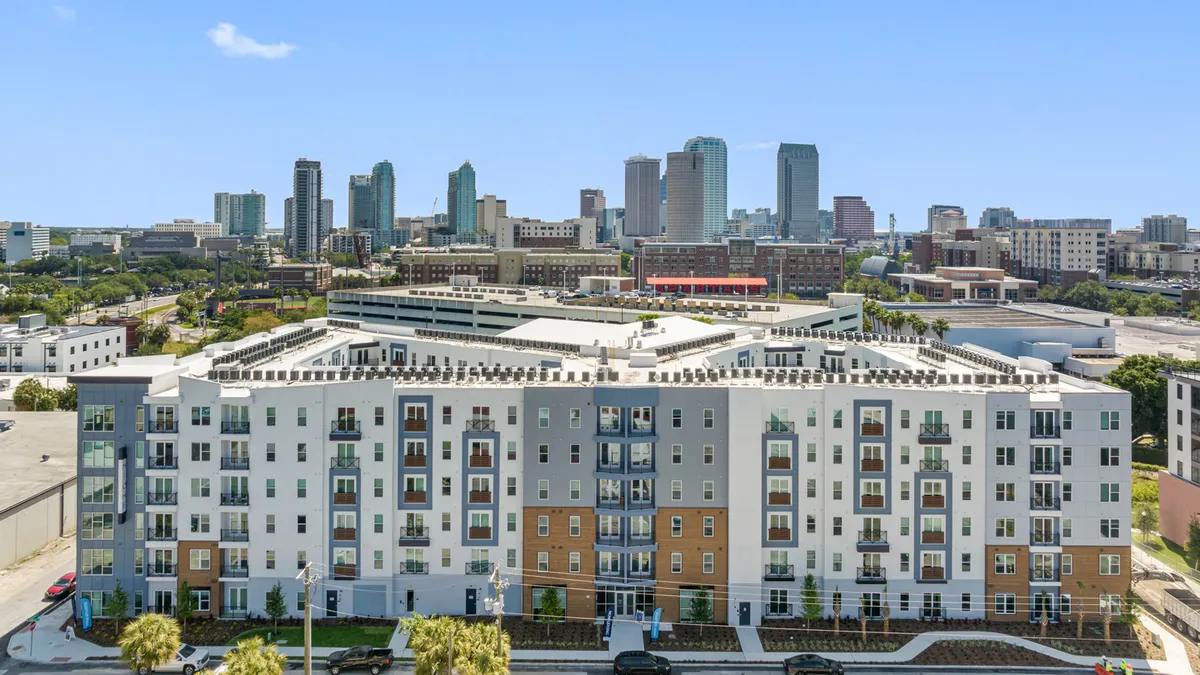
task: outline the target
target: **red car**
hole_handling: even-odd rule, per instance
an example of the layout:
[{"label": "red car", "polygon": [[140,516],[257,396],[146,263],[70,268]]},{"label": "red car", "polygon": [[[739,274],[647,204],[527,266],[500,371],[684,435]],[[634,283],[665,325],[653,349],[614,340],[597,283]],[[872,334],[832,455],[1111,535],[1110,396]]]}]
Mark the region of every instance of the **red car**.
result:
[{"label": "red car", "polygon": [[64,575],[48,588],[46,592],[46,597],[50,599],[57,599],[63,597],[76,590],[76,574],[72,572]]}]

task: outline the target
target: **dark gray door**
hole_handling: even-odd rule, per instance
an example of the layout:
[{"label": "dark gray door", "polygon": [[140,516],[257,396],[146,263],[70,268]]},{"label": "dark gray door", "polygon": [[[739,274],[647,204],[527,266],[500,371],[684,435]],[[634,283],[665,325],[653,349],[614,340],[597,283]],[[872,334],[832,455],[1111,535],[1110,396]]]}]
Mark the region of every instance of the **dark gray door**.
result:
[{"label": "dark gray door", "polygon": [[739,625],[746,626],[751,625],[751,621],[750,612],[751,606],[749,602],[741,602],[739,604],[738,611]]},{"label": "dark gray door", "polygon": [[475,615],[477,612],[477,590],[472,588],[466,590],[466,608],[465,615]]},{"label": "dark gray door", "polygon": [[326,599],[326,618],[334,618],[337,616],[338,596],[338,591],[328,589]]},{"label": "dark gray door", "polygon": [[410,612],[414,612],[415,600],[415,594],[413,590],[410,589],[406,591],[406,611]]}]

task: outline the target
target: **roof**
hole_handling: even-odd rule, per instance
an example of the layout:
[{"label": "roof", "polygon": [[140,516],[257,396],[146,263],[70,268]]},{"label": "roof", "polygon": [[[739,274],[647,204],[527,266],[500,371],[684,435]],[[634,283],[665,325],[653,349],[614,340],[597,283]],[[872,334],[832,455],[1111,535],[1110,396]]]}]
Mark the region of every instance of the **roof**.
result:
[{"label": "roof", "polygon": [[538,340],[543,340],[550,335],[557,342],[582,346],[600,345],[624,348],[632,335],[642,349],[651,350],[658,347],[686,342],[730,332],[730,328],[713,325],[680,316],[667,316],[653,320],[655,328],[645,331],[643,322],[634,322],[623,324],[599,324],[591,322],[544,318],[535,320],[502,333],[499,337]]},{"label": "roof", "polygon": [[764,278],[742,278],[720,277],[650,277],[646,279],[646,283],[651,284],[684,285],[700,284],[705,285],[728,285],[733,286],[766,285],[768,281]]},{"label": "roof", "polygon": [[860,264],[859,275],[878,277],[882,279],[886,279],[887,275],[901,271],[900,266],[889,258],[881,255],[869,257]]},{"label": "roof", "polygon": [[[0,433],[0,486],[0,512],[76,476],[77,472],[77,447],[76,443],[78,419],[76,412],[0,412],[0,418],[17,422],[8,430]],[[49,454],[49,460],[42,462],[43,453]]]},{"label": "roof", "polygon": [[1067,319],[997,306],[956,305],[945,303],[883,303],[883,307],[917,313],[927,320],[941,317],[947,319],[951,327],[968,328],[1024,328],[1053,327],[1078,329],[1083,328],[1093,329],[1096,327]]}]

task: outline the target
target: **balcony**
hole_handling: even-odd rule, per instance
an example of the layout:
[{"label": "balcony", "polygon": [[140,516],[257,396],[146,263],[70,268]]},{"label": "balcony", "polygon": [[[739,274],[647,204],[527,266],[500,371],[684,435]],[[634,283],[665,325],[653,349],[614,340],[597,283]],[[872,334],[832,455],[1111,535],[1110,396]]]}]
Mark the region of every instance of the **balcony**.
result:
[{"label": "balcony", "polygon": [[765,609],[765,616],[772,617],[792,617],[793,606],[791,604],[769,603]]},{"label": "balcony", "polygon": [[792,466],[792,461],[790,457],[770,457],[767,461],[767,466],[768,470],[791,470]]},{"label": "balcony", "polygon": [[652,423],[650,423],[638,420],[632,420],[628,433],[629,436],[645,436],[654,434],[654,428]]},{"label": "balcony", "polygon": [[430,563],[421,561],[407,560],[400,565],[398,572],[399,574],[418,575],[429,575]]},{"label": "balcony", "polygon": [[884,567],[871,566],[867,567],[857,567],[856,579],[857,583],[883,584],[886,583],[886,571]]},{"label": "balcony", "polygon": [[354,541],[356,538],[356,528],[350,527],[335,527],[333,533],[333,541]]},{"label": "balcony", "polygon": [[355,564],[334,564],[333,569],[333,579],[355,579],[357,575],[357,568]]},{"label": "balcony", "polygon": [[768,492],[768,499],[767,503],[770,505],[791,505],[791,492]]},{"label": "balcony", "polygon": [[649,564],[635,568],[631,568],[628,573],[627,577],[638,578],[648,578],[653,576],[653,569]]},{"label": "balcony", "polygon": [[648,460],[646,461],[631,461],[627,469],[628,473],[637,474],[645,474],[655,472],[656,468],[652,460]]},{"label": "balcony", "polygon": [[426,503],[426,491],[405,491],[403,494],[403,502],[406,504],[422,504]]},{"label": "balcony", "polygon": [[361,429],[361,421],[350,418],[343,418],[331,422],[329,437],[330,440],[360,440],[362,436]]},{"label": "balcony", "polygon": [[220,577],[240,578],[244,578],[249,576],[248,564],[244,562],[240,563],[230,563],[222,562],[220,572]]},{"label": "balcony", "polygon": [[176,576],[176,571],[177,567],[175,564],[151,563],[146,566],[146,575],[149,577],[172,577]]},{"label": "balcony", "polygon": [[860,426],[860,435],[866,437],[880,437],[884,436],[884,425],[881,423],[875,423],[863,422]]},{"label": "balcony", "polygon": [[169,433],[171,434],[178,433],[178,422],[174,420],[152,420],[147,423],[147,433]]},{"label": "balcony", "polygon": [[177,492],[151,492],[147,494],[147,504],[151,506],[173,506],[177,504]]},{"label": "balcony", "polygon": [[922,495],[921,502],[922,508],[927,508],[940,509],[945,508],[945,496],[943,495],[927,494],[929,495]]},{"label": "balcony", "polygon": [[333,457],[331,460],[331,469],[359,469],[361,465],[361,458],[357,457]]},{"label": "balcony", "polygon": [[791,434],[795,432],[795,423],[791,421],[767,421],[765,424],[765,433],[772,434]]},{"label": "balcony", "polygon": [[1058,461],[1032,461],[1030,464],[1030,470],[1031,474],[1050,475],[1061,475],[1061,463]]},{"label": "balcony", "polygon": [[945,608],[937,607],[922,607],[920,610],[920,616],[923,621],[943,621],[946,619]]},{"label": "balcony", "polygon": [[236,542],[245,542],[249,541],[249,533],[248,529],[228,529],[222,528],[220,534],[221,541]]},{"label": "balcony", "polygon": [[1030,506],[1031,510],[1061,510],[1061,499],[1058,497],[1043,497],[1033,496],[1030,500]]},{"label": "balcony", "polygon": [[489,575],[495,570],[495,564],[487,561],[472,561],[465,563],[465,573],[469,575]]},{"label": "balcony", "polygon": [[919,461],[919,470],[922,472],[950,472],[949,462],[948,460],[940,459],[924,459]]},{"label": "balcony", "polygon": [[860,462],[860,470],[864,473],[880,473],[884,471],[884,459],[862,459]]},{"label": "balcony", "polygon": [[473,504],[488,504],[492,503],[492,493],[490,490],[486,491],[481,491],[471,490],[468,495],[468,503]]},{"label": "balcony", "polygon": [[468,458],[468,468],[492,468],[493,464],[491,454],[471,454]]},{"label": "balcony", "polygon": [[766,564],[764,574],[764,580],[771,581],[794,581],[795,577],[793,564]]},{"label": "balcony", "polygon": [[398,546],[410,546],[429,545],[430,541],[430,528],[426,527],[401,527],[398,532],[399,540]]},{"label": "balcony", "polygon": [[147,468],[152,469],[171,470],[178,469],[178,456],[170,455],[172,456],[151,456],[147,458]]},{"label": "balcony", "polygon": [[470,432],[494,432],[496,429],[496,424],[494,420],[480,418],[482,419],[474,419],[466,420],[465,425],[465,431]]},{"label": "balcony", "polygon": [[177,528],[155,527],[151,527],[146,529],[146,538],[150,541],[177,541]]},{"label": "balcony", "polygon": [[940,445],[949,444],[951,441],[949,424],[939,423],[920,423],[918,431],[918,441],[923,444],[928,445]]},{"label": "balcony", "polygon": [[425,419],[404,419],[404,432],[425,432],[427,429],[427,424]]},{"label": "balcony", "polygon": [[249,470],[249,456],[221,456],[221,469],[226,470]]},{"label": "balcony", "polygon": [[250,425],[248,421],[222,421],[220,434],[248,434],[250,431]]},{"label": "balcony", "polygon": [[357,504],[357,492],[335,492],[333,496],[333,503],[336,505],[353,505]]},{"label": "balcony", "polygon": [[248,493],[234,492],[225,492],[221,494],[220,502],[222,505],[235,506],[248,506],[249,502],[249,497]]},{"label": "balcony", "polygon": [[220,612],[219,618],[223,619],[242,620],[247,619],[249,614],[247,609],[227,608],[223,607]]},{"label": "balcony", "polygon": [[1030,546],[1060,546],[1060,533],[1056,532],[1039,532],[1035,531],[1030,533]]},{"label": "balcony", "polygon": [[1061,437],[1061,433],[1060,426],[1047,424],[1039,425],[1035,424],[1030,426],[1030,438],[1052,438],[1056,439]]},{"label": "balcony", "polygon": [[921,531],[921,544],[945,544],[945,531]]},{"label": "balcony", "polygon": [[427,465],[427,456],[424,454],[404,454],[403,466],[407,468],[425,468]]},{"label": "balcony", "polygon": [[862,508],[884,508],[884,497],[881,495],[861,495],[860,504]]},{"label": "balcony", "polygon": [[1060,582],[1060,574],[1058,568],[1038,567],[1033,567],[1030,569],[1029,580],[1032,582]]},{"label": "balcony", "polygon": [[768,528],[768,541],[791,541],[791,528]]},{"label": "balcony", "polygon": [[886,531],[877,530],[858,531],[857,548],[858,552],[873,552],[871,551],[885,552],[889,551],[889,545]]},{"label": "balcony", "polygon": [[921,580],[944,581],[945,579],[945,567],[921,567]]},{"label": "balcony", "polygon": [[492,536],[492,529],[489,525],[484,527],[468,527],[468,540],[490,540]]}]

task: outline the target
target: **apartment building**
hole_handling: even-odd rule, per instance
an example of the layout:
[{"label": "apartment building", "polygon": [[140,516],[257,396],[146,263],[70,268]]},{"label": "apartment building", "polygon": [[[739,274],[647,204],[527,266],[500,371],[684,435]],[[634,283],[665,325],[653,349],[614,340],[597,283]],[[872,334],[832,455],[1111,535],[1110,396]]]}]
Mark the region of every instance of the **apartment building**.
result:
[{"label": "apartment building", "polygon": [[228,226],[222,223],[204,222],[199,223],[191,219],[174,219],[171,223],[162,222],[154,224],[152,228],[153,232],[183,232],[194,233],[198,239],[215,238],[229,235]]},{"label": "apartment building", "polygon": [[17,325],[6,325],[0,328],[0,373],[74,373],[114,364],[126,351],[126,330],[121,326],[47,326],[45,314],[27,314],[19,317]]},{"label": "apartment building", "polygon": [[496,219],[495,233],[496,239],[496,247],[501,249],[516,248],[560,248],[595,249],[597,241],[597,219],[593,217],[582,217],[561,222],[547,222],[536,219],[500,217]]},{"label": "apartment building", "polygon": [[1107,264],[1107,238],[1111,228],[1111,219],[1087,218],[1067,218],[1063,219],[1018,219],[1011,230],[1010,272],[1018,277],[1036,280],[1041,283],[1068,286],[1088,279],[1089,272],[1106,270]]},{"label": "apartment building", "polygon": [[203,616],[262,615],[267,592],[279,582],[297,616],[306,602],[296,572],[310,562],[320,577],[311,601],[317,616],[402,616],[411,613],[482,614],[493,570],[510,581],[508,610],[535,617],[546,588],[556,588],[572,620],[661,609],[666,622],[686,621],[697,592],[710,593],[718,622],[755,626],[765,617],[800,616],[803,576],[816,576],[827,615],[838,592],[845,614],[880,618],[886,593],[892,617],[1034,619],[1044,606],[1054,622],[1108,604],[1118,611],[1129,580],[1129,395],[1104,385],[1059,375],[1035,359],[1007,360],[934,341],[817,330],[716,326],[672,317],[613,328],[629,338],[618,344],[582,339],[596,327],[551,320],[537,332],[562,342],[320,319],[285,326],[174,361],[154,356],[76,375],[80,413],[79,591],[100,617],[118,578],[137,610],[172,608],[177,581],[187,579]]},{"label": "apartment building", "polygon": [[407,253],[397,256],[397,271],[410,284],[430,284],[449,283],[452,277],[461,275],[478,276],[481,283],[522,284],[537,284],[568,288],[578,287],[579,278],[587,276],[618,276],[620,272],[620,256],[618,251],[612,250],[605,251],[500,249],[494,250],[484,247],[455,247],[447,249]]},{"label": "apartment building", "polygon": [[835,245],[801,244],[764,244],[751,239],[731,238],[721,243],[646,243],[639,248],[633,259],[634,275],[642,280],[653,277],[742,277],[765,278],[771,292],[775,292],[782,282],[784,293],[793,293],[802,297],[822,297],[831,292],[843,281],[844,247]]},{"label": "apartment building", "polygon": [[1168,450],[1167,471],[1159,471],[1160,499],[1160,532],[1165,539],[1182,544],[1187,541],[1187,533],[1191,519],[1200,520],[1200,373],[1191,370],[1168,369],[1161,373],[1167,380]]}]

